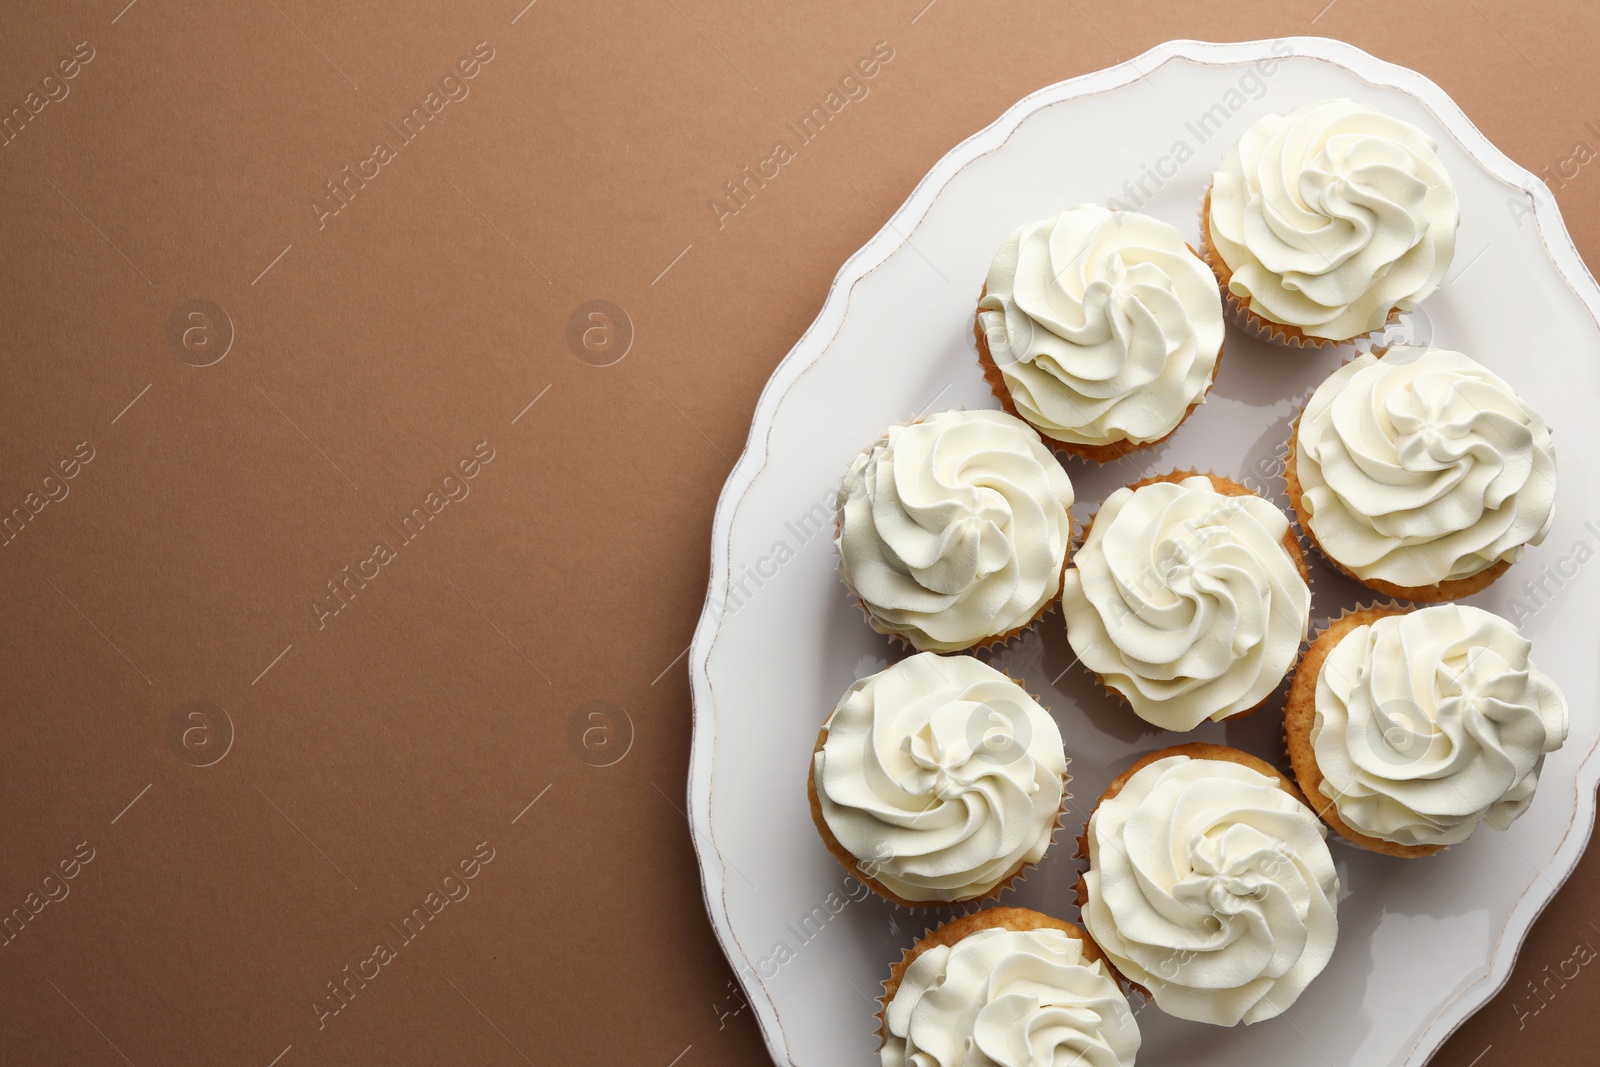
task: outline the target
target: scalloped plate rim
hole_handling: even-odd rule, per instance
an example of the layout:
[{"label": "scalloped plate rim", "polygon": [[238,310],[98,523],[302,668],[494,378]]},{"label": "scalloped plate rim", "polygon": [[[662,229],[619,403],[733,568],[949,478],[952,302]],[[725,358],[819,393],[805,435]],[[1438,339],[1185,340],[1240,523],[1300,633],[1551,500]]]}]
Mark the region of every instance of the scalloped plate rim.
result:
[{"label": "scalloped plate rim", "polygon": [[[715,755],[715,695],[708,665],[724,613],[728,588],[729,533],[745,495],[766,463],[773,420],[789,390],[822,354],[846,316],[852,288],[909,241],[944,187],[967,165],[1001,146],[1031,114],[1057,104],[1126,87],[1175,58],[1205,65],[1238,65],[1268,57],[1272,46],[1288,44],[1291,56],[1331,62],[1373,85],[1405,93],[1430,110],[1490,176],[1529,196],[1536,228],[1549,259],[1600,328],[1600,287],[1575,248],[1549,187],[1494,146],[1441,87],[1417,71],[1377,58],[1349,43],[1320,37],[1288,37],[1244,42],[1168,41],[1122,63],[1043,87],[1024,97],[991,123],[950,150],[926,174],[886,224],[841,266],[815,319],[775,369],[758,398],[747,444],[724,484],[715,509],[708,593],[688,652],[693,718],[687,793],[688,819],[709,918],[720,945],[730,962],[743,955],[722,898],[727,866],[717,847],[710,815]],[[1572,784],[1577,794],[1572,816],[1550,867],[1527,884],[1500,929],[1488,969],[1467,981],[1437,1011],[1395,1067],[1420,1067],[1465,1020],[1504,986],[1533,922],[1573,872],[1594,828],[1600,772],[1599,741],[1583,757]],[[763,984],[741,983],[774,1061],[794,1064],[776,1007]]]}]

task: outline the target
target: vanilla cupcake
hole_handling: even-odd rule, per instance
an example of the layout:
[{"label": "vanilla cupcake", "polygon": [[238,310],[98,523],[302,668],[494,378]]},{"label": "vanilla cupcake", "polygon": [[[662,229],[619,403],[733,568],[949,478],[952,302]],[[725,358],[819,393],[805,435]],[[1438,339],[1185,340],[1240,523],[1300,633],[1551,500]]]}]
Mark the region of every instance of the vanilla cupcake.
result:
[{"label": "vanilla cupcake", "polygon": [[1329,961],[1336,942],[1339,882],[1321,823],[1283,776],[1258,758],[1225,746],[1188,744],[1150,754],[1114,780],[1088,819],[1081,845],[1090,866],[1077,885],[1084,926],[1119,973],[1147,992],[1162,1010],[1179,1018],[1225,1026],[1269,1020],[1287,1010]]},{"label": "vanilla cupcake", "polygon": [[1256,120],[1223,158],[1213,177],[1202,212],[1204,250],[1237,324],[1260,338],[1295,346],[1327,346],[1381,328],[1393,313],[1409,310],[1438,287],[1454,254],[1460,211],[1454,185],[1437,154],[1437,144],[1415,126],[1349,100],[1327,100]]},{"label": "vanilla cupcake", "polygon": [[1045,854],[1054,834],[1065,794],[1067,765],[1060,732],[1050,714],[1015,681],[974,658],[921,653],[851,685],[823,726],[813,753],[808,788],[813,819],[828,849],[853,874],[884,898],[905,906],[934,906],[995,896]]},{"label": "vanilla cupcake", "polygon": [[946,923],[921,938],[892,969],[881,1003],[882,1067],[1070,1064],[1076,1067],[1132,1067],[1142,1039],[1126,999],[1093,942],[1073,924],[1022,908],[993,908]]},{"label": "vanilla cupcake", "polygon": [[1307,634],[1311,596],[1300,546],[1280,509],[1228,479],[1179,471],[1115,491],[1103,504],[1065,576],[1062,602],[1068,639],[1077,657],[1144,720],[1166,730],[1187,731],[1202,723],[1243,715],[1263,705],[1295,663]]},{"label": "vanilla cupcake", "polygon": [[1380,357],[1367,353],[1342,366],[1316,389],[1295,426],[1286,469],[1289,497],[1305,533],[1339,570],[1386,595],[1426,601],[1455,599],[1484,589],[1521,556],[1524,546],[1541,544],[1551,526],[1556,485],[1555,455],[1549,427],[1504,381],[1465,355],[1436,348],[1393,347]]},{"label": "vanilla cupcake", "polygon": [[1318,637],[1296,674],[1286,714],[1285,732],[1296,779],[1328,824],[1350,841],[1374,851],[1407,858],[1428,855],[1467,839],[1482,822],[1504,831],[1530,805],[1546,755],[1562,746],[1568,732],[1566,701],[1552,680],[1529,662],[1530,645],[1507,620],[1475,607],[1446,603],[1409,612],[1382,608],[1361,609],[1335,621]]},{"label": "vanilla cupcake", "polygon": [[1146,215],[1085,204],[1013,231],[994,257],[979,304],[974,328],[981,365],[998,400],[1064,450],[1075,455],[1104,462],[1165,439],[1204,399],[1214,377],[1225,333],[1220,295],[1209,269],[1172,226]]},{"label": "vanilla cupcake", "polygon": [[945,411],[908,426],[897,426],[853,462],[838,493],[839,574],[877,632],[902,638],[919,651],[953,652],[992,645],[1026,629],[1057,600],[1070,543],[1073,488],[1065,471],[1032,427],[1003,411]]}]

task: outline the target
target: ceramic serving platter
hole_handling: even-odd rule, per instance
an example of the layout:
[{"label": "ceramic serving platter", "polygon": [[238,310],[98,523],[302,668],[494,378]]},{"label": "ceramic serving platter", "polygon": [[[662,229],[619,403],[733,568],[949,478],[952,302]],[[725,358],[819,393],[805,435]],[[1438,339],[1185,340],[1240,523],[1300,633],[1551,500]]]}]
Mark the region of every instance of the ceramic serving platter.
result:
[{"label": "ceramic serving platter", "polygon": [[[1327,970],[1280,1019],[1232,1030],[1176,1020],[1150,1004],[1140,1007],[1141,1065],[1419,1065],[1503,984],[1530,924],[1577,862],[1592,829],[1597,776],[1600,603],[1600,355],[1600,291],[1574,249],[1548,189],[1488,142],[1443,91],[1421,75],[1328,39],[1296,38],[1237,44],[1170,42],[1119,66],[1041,89],[947,154],[879,233],[843,266],[817,319],[779,366],[759,400],[747,446],[724,488],[715,517],[709,593],[690,653],[695,731],[687,802],[711,920],[776,1062],[827,1067],[876,1064],[876,999],[888,967],[939,914],[896,909],[866,894],[825,851],[809,818],[804,779],[819,725],[849,684],[906,654],[868,628],[836,576],[830,495],[850,460],[888,425],[944,408],[996,408],[977,367],[970,323],[992,253],[1014,227],[1084,201],[1137,209],[1171,222],[1197,245],[1199,199],[1217,159],[1257,116],[1329,97],[1351,97],[1413,122],[1433,136],[1458,187],[1463,215],[1455,260],[1440,290],[1389,330],[1389,338],[1461,349],[1506,377],[1555,427],[1560,476],[1554,529],[1507,577],[1470,601],[1514,619],[1534,642],[1536,662],[1562,685],[1572,709],[1571,738],[1548,762],[1534,805],[1507,833],[1488,828],[1436,858],[1408,863],[1334,844],[1342,887],[1339,946]],[[1076,920],[1074,842],[1089,805],[1137,755],[1183,740],[1232,743],[1282,765],[1281,691],[1266,710],[1231,726],[1210,724],[1184,737],[1153,731],[1110,702],[1070,654],[1059,611],[991,657],[1053,710],[1070,756],[1074,798],[1046,860],[1002,901]],[[1105,467],[1066,459],[1084,520],[1114,488],[1154,472],[1191,467],[1226,474],[1286,505],[1279,458],[1293,417],[1309,390],[1357,349],[1308,353],[1270,348],[1231,329],[1211,398],[1161,447]],[[1370,596],[1313,560],[1314,625]]]}]

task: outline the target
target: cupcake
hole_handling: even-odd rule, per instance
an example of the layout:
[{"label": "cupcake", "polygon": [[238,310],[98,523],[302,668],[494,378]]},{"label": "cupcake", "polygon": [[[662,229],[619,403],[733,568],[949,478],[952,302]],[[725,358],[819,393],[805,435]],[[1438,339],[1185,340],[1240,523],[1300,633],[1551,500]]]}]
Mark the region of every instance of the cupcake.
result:
[{"label": "cupcake", "polygon": [[1013,231],[995,256],[978,305],[974,334],[984,375],[1000,402],[1069,454],[1104,462],[1165,440],[1205,397],[1213,381],[1225,333],[1220,297],[1209,269],[1172,226],[1146,215],[1085,204]]},{"label": "cupcake", "polygon": [[1078,1067],[1131,1067],[1141,1043],[1138,1027],[1125,997],[1093,942],[1075,925],[1025,908],[991,908],[944,924],[921,938],[892,969],[881,1004],[882,1067],[929,1065],[1069,1064]]},{"label": "cupcake", "polygon": [[1065,576],[1062,602],[1068,639],[1076,656],[1142,719],[1165,730],[1187,731],[1202,723],[1241,716],[1261,707],[1291,669],[1306,637],[1311,599],[1302,552],[1286,516],[1275,506],[1226,478],[1176,471],[1115,491],[1103,504]]},{"label": "cupcake", "polygon": [[1057,599],[1070,544],[1073,489],[1066,473],[1032,427],[1003,411],[945,411],[908,426],[897,426],[853,462],[837,497],[839,572],[846,586],[859,601],[873,630],[903,639],[918,651],[953,652],[995,645],[1032,625]]},{"label": "cupcake", "polygon": [[811,762],[808,791],[813,819],[826,846],[851,874],[891,902],[911,907],[967,902],[996,896],[1043,856],[1053,837],[1065,795],[1067,763],[1059,730],[1048,712],[1015,681],[974,658],[921,653],[851,685],[820,731]]},{"label": "cupcake", "polygon": [[1410,309],[1438,287],[1454,254],[1460,212],[1455,189],[1431,139],[1413,125],[1348,100],[1328,100],[1257,120],[1224,156],[1206,194],[1202,215],[1203,251],[1215,274],[1232,317],[1247,333],[1284,345],[1319,347],[1346,341],[1382,327],[1391,316]]},{"label": "cupcake", "polygon": [[1560,690],[1529,661],[1530,645],[1507,620],[1475,607],[1445,603],[1409,612],[1383,607],[1362,608],[1332,623],[1315,641],[1295,675],[1286,712],[1285,735],[1296,778],[1326,822],[1348,840],[1370,850],[1401,857],[1422,857],[1467,839],[1482,821],[1503,831],[1530,805],[1546,755],[1560,747],[1567,735],[1568,711]]},{"label": "cupcake", "polygon": [[1225,1026],[1269,1020],[1287,1010],[1328,962],[1336,942],[1339,883],[1321,821],[1275,768],[1239,750],[1217,745],[1187,744],[1149,754],[1114,780],[1089,817],[1080,846],[1090,866],[1077,885],[1083,924],[1118,972],[1146,991],[1161,1009],[1179,1018]]},{"label": "cupcake", "polygon": [[1381,356],[1365,354],[1344,365],[1316,389],[1298,420],[1289,444],[1286,477],[1290,501],[1307,536],[1338,569],[1369,587],[1390,596],[1422,601],[1452,600],[1482,590],[1502,574],[1527,546],[1541,544],[1551,526],[1556,483],[1555,458],[1549,427],[1504,381],[1465,355],[1436,348],[1393,347]]}]

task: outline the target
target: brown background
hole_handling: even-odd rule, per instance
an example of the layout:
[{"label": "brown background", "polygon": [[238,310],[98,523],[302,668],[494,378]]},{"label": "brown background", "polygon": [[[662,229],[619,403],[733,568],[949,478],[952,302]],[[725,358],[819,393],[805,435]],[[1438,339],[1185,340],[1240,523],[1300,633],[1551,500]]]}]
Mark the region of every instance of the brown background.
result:
[{"label": "brown background", "polygon": [[[1577,141],[1600,146],[1594,3],[1308,1],[1294,4],[983,4],[957,0],[721,6],[702,0],[319,4],[298,0],[9,3],[0,30],[0,113],[23,106],[81,41],[95,56],[1,148],[4,385],[0,392],[0,514],[30,513],[0,550],[5,632],[0,645],[0,912],[31,915],[0,948],[0,1063],[14,1064],[636,1063],[661,1067],[764,1062],[764,1048],[708,926],[682,808],[691,711],[683,656],[704,592],[712,509],[765,379],[818,310],[833,274],[946,151],[1034,88],[1126,59],[1165,39],[1330,34],[1432,76],[1513,159],[1551,179],[1580,251],[1600,263],[1600,175],[1571,162]],[[1600,863],[1592,852],[1534,929],[1511,983],[1439,1055],[1440,1065],[1579,1061],[1600,1033],[1600,980],[1583,971],[1534,1016],[1527,984],[1599,937]],[[707,202],[882,40],[894,57],[812,148],[720,227]],[[494,856],[408,944],[319,1029],[318,998],[373,951],[474,849]],[[568,348],[568,318],[594,298],[619,304],[634,335],[622,361],[597,368]],[[494,55],[410,144],[392,127],[482,41]],[[323,185],[370,158],[379,139],[395,153],[336,215]],[[431,502],[439,510],[408,543],[394,525]],[[56,465],[83,442],[94,454],[68,482]],[[327,584],[367,566],[342,610]],[[185,318],[193,300],[214,302],[230,321]],[[444,477],[477,450],[494,458],[448,483]],[[381,539],[396,557],[364,565]]]}]

